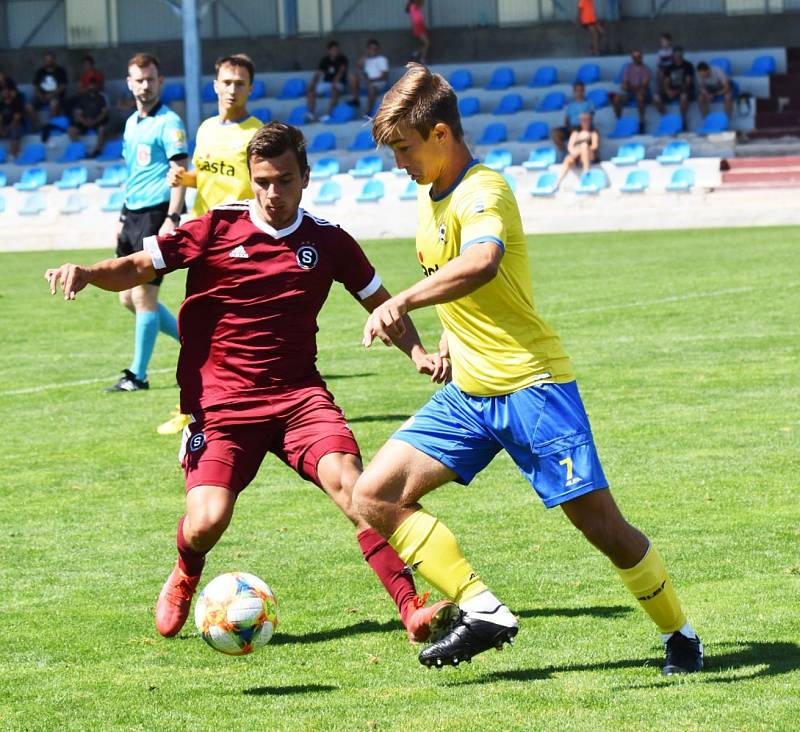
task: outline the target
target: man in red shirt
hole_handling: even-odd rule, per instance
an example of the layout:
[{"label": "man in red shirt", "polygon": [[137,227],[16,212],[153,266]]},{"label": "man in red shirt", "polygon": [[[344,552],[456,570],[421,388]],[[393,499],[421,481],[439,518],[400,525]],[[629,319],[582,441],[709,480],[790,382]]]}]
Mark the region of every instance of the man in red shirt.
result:
[{"label": "man in red shirt", "polygon": [[[144,238],[144,251],[84,267],[68,263],[44,273],[54,295],[59,284],[67,301],[88,284],[111,291],[123,290],[180,268],[187,268],[186,296],[178,318],[181,348],[176,375],[181,389],[181,410],[193,418],[185,432],[181,455],[185,478],[187,512],[179,521],[177,535],[178,561],[163,588],[156,607],[156,626],[162,636],[174,636],[185,623],[208,551],[216,544],[231,520],[237,496],[253,480],[266,453],[271,452],[327,493],[356,527],[363,555],[396,603],[411,640],[420,641],[447,632],[458,611],[448,600],[426,607],[417,595],[409,570],[386,541],[357,515],[351,505],[352,487],[362,471],[358,445],[316,367],[317,316],[334,281],[340,282],[370,312],[391,297],[358,243],[342,229],[303,210],[299,203],[310,176],[303,135],[298,129],[278,122],[263,126],[248,144],[247,157],[255,199],[220,206],[164,235]],[[412,360],[418,371],[441,383],[448,375],[448,361],[424,350],[410,320],[405,335],[396,343]]]}]

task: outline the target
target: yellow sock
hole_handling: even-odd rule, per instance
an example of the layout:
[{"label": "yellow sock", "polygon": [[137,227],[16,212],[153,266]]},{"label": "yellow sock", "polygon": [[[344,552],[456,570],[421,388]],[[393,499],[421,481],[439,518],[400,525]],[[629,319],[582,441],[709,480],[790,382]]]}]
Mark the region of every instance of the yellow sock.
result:
[{"label": "yellow sock", "polygon": [[631,591],[644,610],[657,625],[661,633],[668,634],[680,629],[687,621],[662,559],[655,547],[651,543],[647,552],[640,562],[630,569],[616,568],[627,588]]},{"label": "yellow sock", "polygon": [[440,592],[457,603],[475,596],[487,589],[464,556],[455,537],[449,529],[433,516],[423,510],[418,510],[401,524],[388,540],[403,561]]}]

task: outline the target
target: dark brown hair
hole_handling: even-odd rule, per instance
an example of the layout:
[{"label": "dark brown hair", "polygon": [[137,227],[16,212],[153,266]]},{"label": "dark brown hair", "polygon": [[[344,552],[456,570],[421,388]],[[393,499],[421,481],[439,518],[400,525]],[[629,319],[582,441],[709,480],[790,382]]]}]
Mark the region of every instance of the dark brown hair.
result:
[{"label": "dark brown hair", "polygon": [[399,126],[403,125],[417,130],[423,139],[427,140],[433,127],[440,122],[448,126],[457,140],[463,140],[463,132],[456,94],[444,77],[417,63],[408,63],[406,72],[385,95],[373,123],[373,137],[378,145],[387,144]]},{"label": "dark brown hair", "polygon": [[250,57],[243,53],[239,53],[222,57],[216,61],[215,66],[216,77],[219,77],[219,72],[222,66],[227,65],[246,69],[249,75],[250,84],[252,85],[254,79],[255,69],[254,63]]},{"label": "dark brown hair", "polygon": [[306,151],[306,141],[301,131],[296,127],[281,122],[273,121],[262,126],[251,139],[247,148],[248,170],[251,158],[266,159],[277,157],[290,150],[294,153],[299,165],[302,174],[308,169],[308,163]]}]

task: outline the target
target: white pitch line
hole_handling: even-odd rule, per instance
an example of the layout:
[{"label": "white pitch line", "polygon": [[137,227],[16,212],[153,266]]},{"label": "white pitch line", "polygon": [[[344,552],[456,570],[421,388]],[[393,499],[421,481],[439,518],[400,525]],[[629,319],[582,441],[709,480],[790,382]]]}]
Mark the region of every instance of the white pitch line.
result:
[{"label": "white pitch line", "polygon": [[[733,288],[671,296],[650,300],[643,300],[619,304],[577,309],[564,311],[554,310],[552,314],[556,316],[600,312],[612,310],[626,309],[678,302],[707,297],[716,297],[753,291],[762,288],[750,287]],[[6,396],[30,394],[56,389],[102,382],[114,377],[104,377],[51,384],[19,389],[0,391],[0,396]],[[163,373],[174,371],[174,369],[155,369],[150,373]],[[796,287],[799,283],[788,283],[785,288]]]},{"label": "white pitch line", "polygon": [[[753,291],[762,288],[751,287],[732,288],[720,290],[671,296],[650,300],[643,300],[626,303],[558,311],[553,308],[552,313],[556,316],[600,312],[612,310],[627,309],[678,302],[707,297],[716,297]],[[786,286],[789,287],[796,286],[796,282]]]},{"label": "white pitch line", "polygon": [[[26,388],[0,391],[0,396],[6,396],[30,394],[62,388],[103,382],[112,380],[115,376],[102,377],[78,380],[67,382],[55,383]],[[175,368],[171,368],[153,369],[148,372],[152,374],[174,372]]]}]

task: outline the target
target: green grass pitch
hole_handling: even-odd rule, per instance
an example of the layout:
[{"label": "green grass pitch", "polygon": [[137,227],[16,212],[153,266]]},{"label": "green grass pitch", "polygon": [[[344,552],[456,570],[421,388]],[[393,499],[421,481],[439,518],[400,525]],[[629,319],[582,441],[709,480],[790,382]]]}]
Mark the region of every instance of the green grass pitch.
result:
[{"label": "green grass pitch", "polygon": [[[101,391],[130,360],[133,321],[110,294],[90,289],[73,304],[48,296],[42,271],[63,261],[93,262],[102,252],[0,254],[0,420],[2,429],[0,507],[0,729],[5,730],[613,730],[797,730],[800,711],[800,501],[798,497],[800,406],[800,229],[766,229],[545,236],[529,238],[537,307],[562,336],[575,365],[607,474],[623,511],[659,545],[690,617],[706,643],[708,671],[690,678],[661,678],[662,651],[656,633],[607,564],[569,525],[559,510],[544,511],[509,460],[501,456],[469,487],[445,486],[425,503],[452,528],[486,581],[521,618],[515,648],[479,655],[470,666],[438,672],[420,667],[388,599],[360,556],[351,528],[319,491],[272,458],[240,500],[232,525],[208,560],[205,579],[235,569],[253,572],[271,584],[280,601],[281,623],[271,644],[252,656],[232,660],[207,648],[190,622],[177,639],[161,640],[153,629],[152,604],[174,560],[174,532],[184,502],[175,438],[157,436],[155,427],[176,404],[175,344],[162,336],[156,346],[149,393],[108,395]],[[369,459],[398,424],[426,400],[433,388],[393,349],[359,347],[364,313],[337,285],[320,319],[319,363]],[[411,241],[397,240],[365,244],[391,291],[420,277]],[[430,346],[439,334],[432,310],[414,316]],[[168,277],[162,299],[173,308],[181,301],[182,276]]]}]

